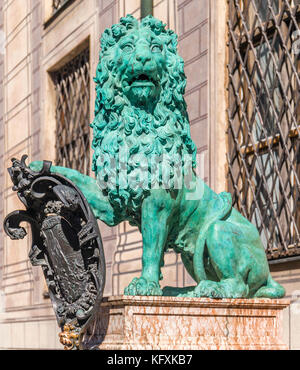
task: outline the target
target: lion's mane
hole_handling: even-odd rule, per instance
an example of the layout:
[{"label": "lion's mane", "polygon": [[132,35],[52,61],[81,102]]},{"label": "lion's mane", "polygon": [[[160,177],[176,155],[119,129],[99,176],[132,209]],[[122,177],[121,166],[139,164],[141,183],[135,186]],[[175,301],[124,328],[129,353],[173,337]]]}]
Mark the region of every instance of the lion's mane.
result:
[{"label": "lion's mane", "polygon": [[[165,28],[165,24],[151,16],[146,17],[140,23],[132,16],[128,15],[120,20],[120,22],[105,30],[101,38],[101,50],[95,78],[96,86],[95,118],[91,126],[93,130],[93,146],[94,151],[92,168],[96,174],[98,182],[103,189],[103,193],[108,196],[120,221],[126,218],[133,224],[140,225],[138,211],[143,199],[149,192],[149,188],[154,181],[162,184],[162,171],[156,172],[156,178],[150,177],[143,186],[135,186],[133,181],[127,186],[121,186],[119,155],[120,151],[126,146],[129,154],[126,165],[128,178],[139,167],[145,167],[151,172],[150,165],[143,160],[152,156],[167,156],[171,170],[170,179],[176,176],[175,169],[185,155],[192,157],[192,164],[194,168],[196,161],[196,148],[190,136],[190,130],[184,95],[186,83],[183,59],[177,54],[177,35],[172,31]],[[139,29],[139,27],[148,28],[163,40],[166,57],[166,69],[161,80],[161,93],[152,115],[132,106],[123,94],[118,76],[118,66],[114,59],[114,48],[123,36],[133,29]],[[112,166],[112,157],[116,162],[117,166]],[[111,180],[117,181],[112,185]]]}]

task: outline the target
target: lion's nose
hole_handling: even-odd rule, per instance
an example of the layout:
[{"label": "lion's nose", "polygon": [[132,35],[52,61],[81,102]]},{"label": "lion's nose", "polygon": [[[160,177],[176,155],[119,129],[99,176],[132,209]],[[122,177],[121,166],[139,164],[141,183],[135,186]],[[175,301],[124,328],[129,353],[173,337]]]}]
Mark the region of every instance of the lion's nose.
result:
[{"label": "lion's nose", "polygon": [[148,51],[145,50],[141,50],[136,53],[136,60],[140,62],[145,63],[151,60],[151,53]]}]

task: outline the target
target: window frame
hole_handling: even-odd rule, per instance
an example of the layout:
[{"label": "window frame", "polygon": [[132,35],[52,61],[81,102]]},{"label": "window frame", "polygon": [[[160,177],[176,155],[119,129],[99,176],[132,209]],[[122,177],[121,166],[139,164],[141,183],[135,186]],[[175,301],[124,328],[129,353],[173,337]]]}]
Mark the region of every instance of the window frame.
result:
[{"label": "window frame", "polygon": [[[297,21],[298,30],[300,25],[300,1],[295,5],[288,17],[283,17],[284,11],[281,6],[287,0],[279,0],[276,19],[281,19],[281,22],[275,22],[270,19],[263,22],[255,15],[256,10],[252,15],[260,27],[249,27],[247,32],[245,19],[232,16],[232,11],[237,12],[235,8],[240,5],[229,4],[229,20],[228,25],[229,43],[229,59],[228,68],[229,74],[228,89],[229,93],[228,108],[228,120],[229,125],[227,134],[228,140],[228,153],[227,157],[228,173],[228,187],[234,194],[234,204],[238,205],[242,213],[249,218],[249,208],[254,202],[256,206],[250,215],[253,216],[256,208],[261,213],[253,188],[254,168],[247,170],[247,161],[252,157],[255,162],[266,153],[270,153],[271,157],[280,151],[281,145],[286,145],[287,136],[291,143],[295,140],[299,140],[300,134],[299,114],[296,118],[296,125],[290,127],[287,121],[288,130],[270,135],[265,135],[264,140],[256,140],[250,139],[255,127],[255,116],[259,111],[259,107],[248,107],[256,102],[256,97],[250,96],[255,91],[253,77],[250,72],[251,68],[247,63],[259,64],[255,48],[262,47],[263,42],[269,42],[268,48],[276,42],[277,32],[280,32],[284,24],[291,27],[291,21],[293,16]],[[288,208],[288,201],[294,202],[296,210],[290,218],[296,219],[296,230],[298,237],[297,245],[288,246],[282,245],[278,248],[267,246],[266,251],[269,260],[275,260],[282,257],[285,261],[289,255],[287,250],[294,249],[296,253],[291,253],[300,257],[300,242],[299,238],[300,224],[300,217],[297,211],[297,202],[299,202],[299,190],[285,203]],[[235,179],[231,166],[234,162],[234,154],[236,155],[237,181]],[[245,4],[248,11],[255,0],[245,0],[238,3]],[[237,76],[245,82],[238,82],[232,71],[234,70],[233,66],[238,66]],[[288,28],[285,39],[279,34],[279,39],[288,41],[291,36],[290,30]],[[292,162],[300,179],[299,167],[294,158]],[[249,62],[247,54],[253,53],[253,60]],[[295,181],[295,175],[291,172],[289,181]],[[283,164],[278,170],[280,181]],[[280,223],[276,219],[274,227],[280,227]],[[284,155],[291,152],[283,147]],[[299,100],[296,99],[296,111]],[[236,27],[241,32],[235,33]],[[266,76],[261,76],[265,83]],[[300,86],[296,81],[294,87]],[[236,112],[234,113],[234,104],[236,104]],[[275,55],[271,53],[269,60]],[[247,122],[252,120],[252,126]],[[287,56],[283,52],[283,59]],[[264,225],[261,214],[262,227]],[[264,232],[268,236],[268,229]],[[284,249],[287,253],[283,257]],[[243,10],[240,7],[240,16]],[[235,28],[232,26],[235,20]],[[239,87],[236,89],[234,83]],[[249,120],[251,113],[253,117]],[[277,212],[274,210],[275,218]],[[247,22],[251,24],[251,19]],[[281,78],[280,74],[276,78]],[[269,95],[268,99],[272,101]],[[231,5],[234,10],[230,9]],[[279,23],[281,27],[277,27]]]},{"label": "window frame", "polygon": [[[53,82],[56,97],[55,100],[55,117],[56,127],[55,164],[75,169],[89,176],[91,170],[90,161],[91,142],[90,127],[90,83],[91,79],[90,56],[90,49],[89,45],[84,44],[82,48],[78,50],[74,57],[66,62],[56,70],[51,72],[50,75]],[[81,139],[80,145],[81,151],[80,159],[73,157],[72,147],[77,147],[76,142]],[[71,149],[71,156],[67,156]],[[69,125],[68,128],[63,126]]]}]

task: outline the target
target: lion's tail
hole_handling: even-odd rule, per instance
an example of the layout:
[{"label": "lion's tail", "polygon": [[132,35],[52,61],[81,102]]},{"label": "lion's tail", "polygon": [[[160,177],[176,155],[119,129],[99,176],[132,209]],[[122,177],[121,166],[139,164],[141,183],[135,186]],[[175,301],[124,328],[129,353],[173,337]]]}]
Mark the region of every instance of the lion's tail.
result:
[{"label": "lion's tail", "polygon": [[267,298],[280,298],[284,297],[285,293],[285,289],[280,284],[273,280],[271,274],[269,274],[267,282],[267,284],[259,288],[257,292],[255,293],[254,297]]}]

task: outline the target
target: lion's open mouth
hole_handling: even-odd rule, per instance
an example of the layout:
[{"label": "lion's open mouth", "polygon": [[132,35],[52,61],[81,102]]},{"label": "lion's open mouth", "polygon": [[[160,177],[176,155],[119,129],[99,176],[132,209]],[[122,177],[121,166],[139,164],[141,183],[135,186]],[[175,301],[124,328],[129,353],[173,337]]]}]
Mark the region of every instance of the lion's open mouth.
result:
[{"label": "lion's open mouth", "polygon": [[156,85],[156,81],[151,77],[145,74],[139,74],[131,79],[129,83],[130,86],[145,86]]}]

